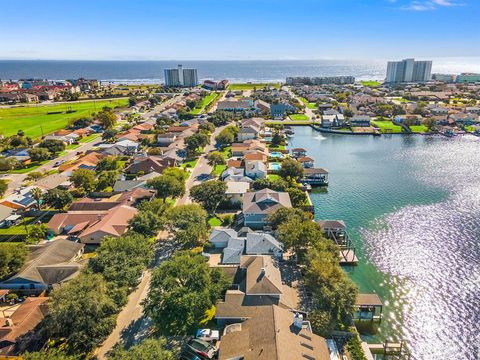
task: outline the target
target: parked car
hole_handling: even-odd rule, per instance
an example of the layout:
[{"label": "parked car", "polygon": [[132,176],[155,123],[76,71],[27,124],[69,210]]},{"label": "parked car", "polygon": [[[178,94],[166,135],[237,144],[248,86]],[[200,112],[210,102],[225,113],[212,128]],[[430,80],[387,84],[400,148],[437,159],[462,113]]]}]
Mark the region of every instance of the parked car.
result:
[{"label": "parked car", "polygon": [[218,341],[219,339],[219,332],[218,330],[204,329],[198,329],[196,334],[196,338],[207,342]]},{"label": "parked car", "polygon": [[192,339],[188,342],[187,347],[187,349],[192,351],[195,353],[208,359],[212,359],[215,356],[216,352],[216,348],[209,343],[205,341],[198,339]]},{"label": "parked car", "polygon": [[62,160],[60,161],[58,161],[54,163],[53,167],[57,167],[64,163],[64,161]]}]

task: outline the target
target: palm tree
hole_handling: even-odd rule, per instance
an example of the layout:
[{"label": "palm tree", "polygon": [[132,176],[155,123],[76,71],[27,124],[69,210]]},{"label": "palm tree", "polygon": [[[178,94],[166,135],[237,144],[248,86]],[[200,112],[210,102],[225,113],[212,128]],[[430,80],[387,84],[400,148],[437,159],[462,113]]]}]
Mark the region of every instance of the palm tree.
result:
[{"label": "palm tree", "polygon": [[42,190],[40,188],[36,187],[31,190],[32,197],[36,200],[39,211],[41,207],[41,200],[43,196]]}]

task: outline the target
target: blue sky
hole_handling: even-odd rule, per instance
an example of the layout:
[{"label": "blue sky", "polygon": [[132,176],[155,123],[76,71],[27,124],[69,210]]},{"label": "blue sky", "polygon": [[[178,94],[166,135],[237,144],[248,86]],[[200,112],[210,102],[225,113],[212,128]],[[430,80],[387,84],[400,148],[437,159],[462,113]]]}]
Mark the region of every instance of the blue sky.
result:
[{"label": "blue sky", "polygon": [[0,11],[4,36],[0,43],[0,59],[89,59],[148,60],[181,59],[207,60],[214,59],[383,59],[413,56],[417,58],[467,56],[480,56],[480,31],[475,19],[480,13],[480,0],[155,0],[91,0],[71,1],[63,0],[0,0]]}]

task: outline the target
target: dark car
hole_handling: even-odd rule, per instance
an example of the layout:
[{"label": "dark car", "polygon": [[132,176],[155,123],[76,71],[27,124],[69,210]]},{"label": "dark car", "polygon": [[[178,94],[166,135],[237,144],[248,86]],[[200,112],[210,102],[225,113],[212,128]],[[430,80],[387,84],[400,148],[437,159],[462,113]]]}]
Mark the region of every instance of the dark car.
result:
[{"label": "dark car", "polygon": [[213,359],[216,353],[217,349],[209,343],[199,339],[191,339],[187,344],[183,352],[184,353],[188,354],[189,353],[193,353],[197,355],[201,359]]}]

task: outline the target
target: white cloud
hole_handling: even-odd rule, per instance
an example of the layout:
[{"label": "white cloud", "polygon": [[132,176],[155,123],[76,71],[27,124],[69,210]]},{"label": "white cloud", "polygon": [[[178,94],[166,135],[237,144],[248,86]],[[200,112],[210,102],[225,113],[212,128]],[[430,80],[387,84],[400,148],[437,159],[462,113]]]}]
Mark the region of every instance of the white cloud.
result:
[{"label": "white cloud", "polygon": [[[403,4],[398,7],[402,10],[413,11],[423,12],[421,11],[430,11],[438,9],[438,8],[459,6],[463,5],[455,1],[449,0],[415,0]],[[386,0],[391,3],[395,3],[399,4],[400,2],[396,0]]]}]

